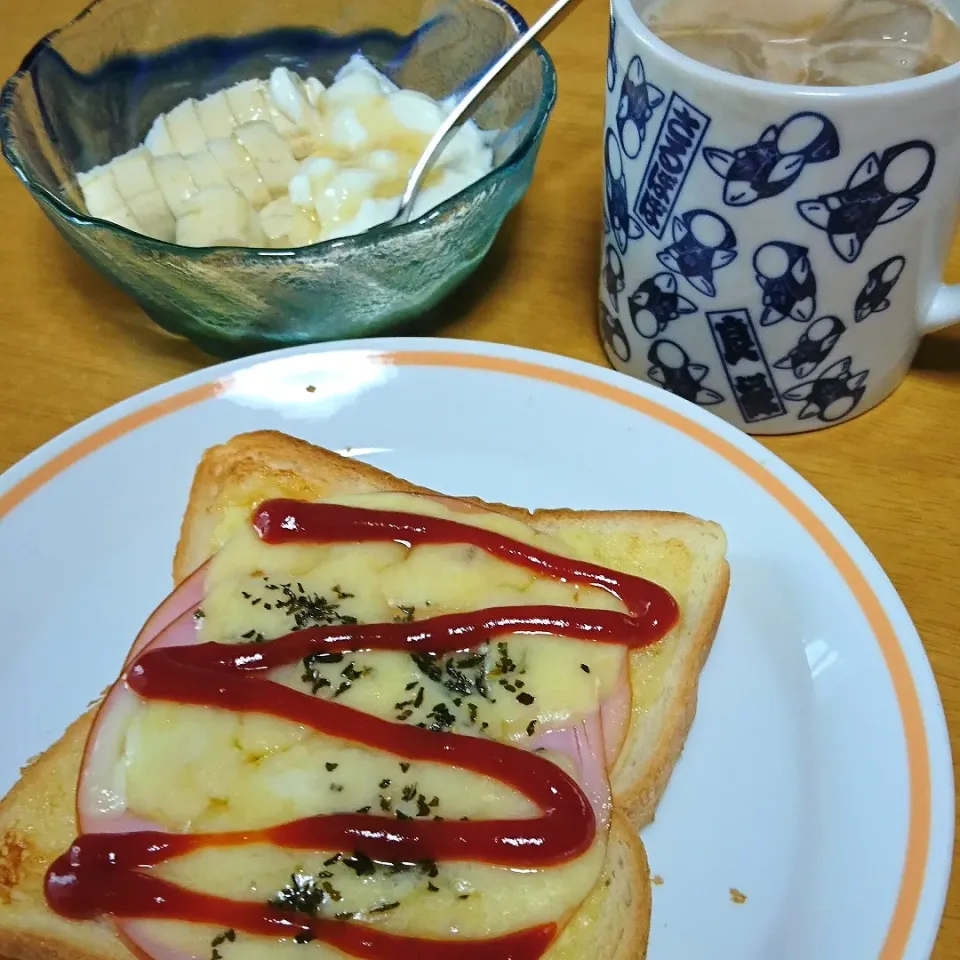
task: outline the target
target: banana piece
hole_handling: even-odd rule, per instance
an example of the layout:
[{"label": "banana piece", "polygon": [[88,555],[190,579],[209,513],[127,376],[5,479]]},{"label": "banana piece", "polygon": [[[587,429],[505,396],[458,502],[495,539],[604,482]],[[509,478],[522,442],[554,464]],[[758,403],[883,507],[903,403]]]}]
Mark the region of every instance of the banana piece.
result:
[{"label": "banana piece", "polygon": [[313,77],[308,77],[304,83],[309,101],[311,105],[316,108],[320,103],[322,95],[326,89],[325,85],[318,79]]},{"label": "banana piece", "polygon": [[132,231],[146,236],[146,232],[127,205],[124,202],[122,205],[100,216],[99,218],[108,221]]},{"label": "banana piece", "polygon": [[266,236],[268,245],[274,248],[301,247],[316,243],[319,238],[319,228],[313,216],[299,206],[293,204],[288,197],[280,197],[273,201],[262,209],[259,214],[261,226]]},{"label": "banana piece", "polygon": [[290,179],[297,174],[297,163],[289,147],[271,124],[263,120],[239,125],[234,132],[234,138],[251,158],[267,188],[274,194],[286,193]]},{"label": "banana piece", "polygon": [[196,109],[196,102],[192,99],[187,99],[172,109],[166,116],[167,127],[178,152],[182,155],[187,155],[203,148],[207,140],[206,136]]},{"label": "banana piece", "polygon": [[270,193],[251,157],[235,138],[220,138],[209,142],[207,148],[231,184],[243,194],[255,207],[260,208],[270,201]]},{"label": "banana piece", "polygon": [[175,232],[175,223],[173,215],[160,189],[153,172],[150,153],[142,146],[114,159],[109,166],[119,193],[146,235],[161,240],[172,240]]},{"label": "banana piece", "polygon": [[184,157],[185,163],[192,178],[200,191],[213,187],[230,185],[230,181],[220,165],[209,150],[202,150]]},{"label": "banana piece", "polygon": [[300,78],[285,67],[278,67],[273,70],[268,81],[268,87],[270,98],[278,109],[294,124],[300,125],[307,121],[308,116],[312,111],[304,85]]},{"label": "banana piece", "polygon": [[222,246],[262,246],[266,240],[259,219],[249,201],[233,187],[224,186],[210,188],[201,192],[191,199],[187,213],[176,222],[176,243],[193,247]]},{"label": "banana piece", "polygon": [[237,125],[237,121],[231,109],[225,91],[220,91],[202,99],[196,103],[196,109],[200,123],[205,135],[206,140],[229,137]]},{"label": "banana piece", "polygon": [[112,211],[126,205],[113,176],[110,163],[93,168],[87,172],[78,174],[77,181],[82,193],[88,213],[92,216],[110,220],[108,214]]},{"label": "banana piece", "polygon": [[231,110],[238,124],[252,122],[269,119],[270,111],[264,92],[264,86],[261,80],[248,80],[229,88],[225,92]]},{"label": "banana piece", "polygon": [[[268,244],[272,247],[296,247],[364,231],[393,217],[414,151],[439,128],[449,108],[418,92],[398,88],[361,55],[353,55],[328,88],[316,78],[303,79],[284,66],[273,69],[267,81],[248,80],[199,100],[187,99],[154,121],[141,146],[76,178],[89,214],[153,237],[194,246]],[[493,165],[490,138],[471,121],[462,125],[445,149],[418,202],[415,215],[422,214],[483,176]]]},{"label": "banana piece", "polygon": [[[153,158],[152,169],[157,184],[173,216],[178,218],[186,213],[190,199],[200,192],[200,187],[192,176],[186,160],[177,153]],[[222,182],[226,183],[225,177]]]},{"label": "banana piece", "polygon": [[158,186],[152,172],[151,161],[151,154],[141,146],[113,159],[109,166],[120,195],[127,200],[140,194],[156,191]]},{"label": "banana piece", "polygon": [[154,121],[145,139],[144,144],[148,151],[155,156],[159,156],[178,153],[177,148],[173,141],[166,123],[165,115],[161,114]]},{"label": "banana piece", "polygon": [[323,137],[322,123],[310,100],[309,93],[304,83],[296,74],[284,67],[277,67],[271,74],[268,84],[268,91],[271,108],[271,119],[278,132],[289,145],[295,157],[300,160],[310,155]]},{"label": "banana piece", "polygon": [[150,237],[167,242],[172,242],[175,236],[176,224],[174,217],[163,195],[158,188],[126,199],[130,210],[141,227],[141,232]]},{"label": "banana piece", "polygon": [[78,175],[78,181],[89,216],[114,223],[140,233],[144,232],[128,205],[119,192],[109,163]]}]

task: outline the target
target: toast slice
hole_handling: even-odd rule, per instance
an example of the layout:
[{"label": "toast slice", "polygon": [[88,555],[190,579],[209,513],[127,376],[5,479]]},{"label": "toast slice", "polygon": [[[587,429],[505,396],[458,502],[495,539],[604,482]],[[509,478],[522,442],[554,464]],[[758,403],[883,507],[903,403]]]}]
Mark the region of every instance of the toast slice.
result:
[{"label": "toast slice", "polygon": [[[594,890],[546,955],[547,960],[574,960],[592,953],[600,960],[641,960],[646,954],[651,898],[648,865],[636,830],[651,820],[695,714],[697,680],[719,622],[728,582],[724,535],[718,526],[676,513],[542,510],[531,513],[501,504],[486,504],[490,508],[522,520],[562,540],[603,565],[652,579],[671,591],[681,606],[681,622],[660,645],[632,654],[631,669],[635,701],[629,732],[613,777],[616,804],[604,870]],[[0,957],[14,960],[128,960],[132,956],[106,921],[69,921],[54,914],[46,905],[42,884],[47,867],[70,843],[76,832],[74,795],[83,749],[94,715],[94,707],[70,727],[61,740],[24,769],[22,778],[0,805]],[[259,432],[243,435],[208,451],[197,470],[174,561],[174,582],[180,582],[219,548],[230,513],[244,514],[263,499],[280,496],[308,499],[367,492],[432,492],[368,466],[275,432]]]}]

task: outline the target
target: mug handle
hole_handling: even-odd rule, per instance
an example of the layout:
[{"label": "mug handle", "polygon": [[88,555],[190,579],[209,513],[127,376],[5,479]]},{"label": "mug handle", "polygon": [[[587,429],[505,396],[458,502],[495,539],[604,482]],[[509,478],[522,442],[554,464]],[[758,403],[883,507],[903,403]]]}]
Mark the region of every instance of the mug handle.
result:
[{"label": "mug handle", "polygon": [[925,316],[920,318],[919,322],[921,333],[928,333],[945,327],[960,321],[960,284],[941,284],[938,289]]}]

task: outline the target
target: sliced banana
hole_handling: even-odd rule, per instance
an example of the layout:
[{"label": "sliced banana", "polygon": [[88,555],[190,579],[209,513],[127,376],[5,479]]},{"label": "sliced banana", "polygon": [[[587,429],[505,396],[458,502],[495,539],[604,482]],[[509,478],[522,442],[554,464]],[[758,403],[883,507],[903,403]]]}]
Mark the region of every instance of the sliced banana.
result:
[{"label": "sliced banana", "polygon": [[305,85],[309,101],[312,107],[317,107],[320,101],[322,95],[327,87],[317,78],[310,77],[305,81]]},{"label": "sliced banana", "polygon": [[284,67],[278,67],[271,74],[268,85],[269,99],[272,105],[271,118],[279,134],[286,140],[297,159],[303,159],[315,151],[323,137],[322,123],[311,102],[309,92],[305,84],[296,74]]},{"label": "sliced banana", "polygon": [[170,242],[174,241],[176,229],[176,222],[167,203],[159,189],[155,189],[126,199],[130,210],[139,224],[144,234],[155,239]]},{"label": "sliced banana", "polygon": [[264,84],[259,80],[248,80],[229,88],[225,91],[229,105],[234,116],[239,124],[268,119],[270,112],[264,92]]},{"label": "sliced banana", "polygon": [[210,150],[205,149],[189,155],[184,158],[185,163],[192,178],[200,190],[204,190],[213,187],[230,185],[230,181],[223,169],[217,161]]},{"label": "sliced banana", "polygon": [[175,217],[181,217],[187,210],[189,200],[200,192],[200,187],[192,176],[186,160],[177,153],[153,158],[152,164],[153,173],[157,184],[170,210]]},{"label": "sliced banana", "polygon": [[121,205],[103,214],[97,216],[101,219],[106,220],[120,226],[135,232],[146,235],[146,231],[126,204],[122,203]]},{"label": "sliced banana", "polygon": [[158,186],[152,171],[151,161],[151,154],[141,146],[114,159],[110,165],[111,171],[118,190],[122,197],[128,200],[132,197],[144,193],[156,191]]},{"label": "sliced banana", "polygon": [[229,137],[237,125],[237,121],[232,111],[225,91],[220,91],[202,99],[196,103],[196,109],[206,140]]},{"label": "sliced banana", "polygon": [[319,238],[319,229],[315,218],[299,206],[292,203],[288,197],[280,197],[265,206],[260,212],[260,221],[269,246],[278,248],[306,246],[317,242]]},{"label": "sliced banana", "polygon": [[228,245],[233,246],[263,246],[266,240],[258,217],[251,203],[237,190],[228,186],[211,188],[198,193],[190,202],[188,212],[176,222],[176,242],[185,246],[199,247]]},{"label": "sliced banana", "polygon": [[233,138],[221,138],[209,142],[208,149],[231,184],[258,208],[263,206],[271,200],[270,192],[263,180],[258,169],[245,149]]},{"label": "sliced banana", "polygon": [[267,188],[274,194],[286,193],[289,182],[298,172],[298,165],[288,145],[271,124],[264,121],[258,121],[239,125],[234,132],[235,139],[251,158]]},{"label": "sliced banana", "polygon": [[113,176],[112,163],[96,167],[85,173],[79,174],[77,180],[83,196],[89,214],[95,217],[109,219],[107,214],[116,209],[126,205]]},{"label": "sliced banana", "polygon": [[[361,232],[396,215],[399,195],[417,153],[443,121],[449,108],[416,91],[401,90],[361,55],[354,55],[340,70],[329,87],[316,78],[304,79],[286,67],[273,68],[267,80],[247,80],[199,99],[187,99],[154,121],[141,146],[77,177],[89,214],[156,238],[195,246],[227,244],[294,247]],[[493,165],[488,142],[471,121],[458,130],[429,176],[414,214],[422,213],[484,175]]]},{"label": "sliced banana", "polygon": [[273,70],[270,76],[268,86],[270,97],[278,109],[288,118],[291,123],[299,125],[305,123],[308,115],[313,112],[309,102],[306,89],[301,79],[285,67],[278,67]]},{"label": "sliced banana", "polygon": [[190,154],[201,149],[205,146],[207,138],[196,109],[196,101],[189,99],[178,105],[166,115],[166,125],[177,151],[182,155]]},{"label": "sliced banana", "polygon": [[159,156],[177,153],[177,148],[173,141],[166,123],[166,116],[162,113],[154,121],[145,139],[144,144],[148,151],[155,156]]}]

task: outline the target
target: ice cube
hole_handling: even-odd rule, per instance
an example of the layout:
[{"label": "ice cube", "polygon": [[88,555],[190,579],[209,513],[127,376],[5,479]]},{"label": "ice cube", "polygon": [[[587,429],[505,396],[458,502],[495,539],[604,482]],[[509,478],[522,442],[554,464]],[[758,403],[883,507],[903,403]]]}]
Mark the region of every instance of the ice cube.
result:
[{"label": "ice cube", "polygon": [[695,60],[728,72],[755,79],[765,79],[767,74],[767,66],[761,40],[747,32],[732,30],[689,30],[667,31],[658,31],[659,37],[673,48]]},{"label": "ice cube", "polygon": [[925,50],[919,46],[900,44],[881,43],[839,43],[822,47],[810,58],[806,83],[813,86],[855,86],[889,82],[909,78],[928,71],[921,68],[927,56]]},{"label": "ice cube", "polygon": [[860,85],[895,81],[927,73],[960,60],[960,28],[939,6],[920,0],[846,0],[811,36],[812,51],[807,82],[812,85]]},{"label": "ice cube", "polygon": [[660,37],[663,31],[672,32],[682,30],[714,32],[720,30],[742,30],[757,35],[767,35],[782,38],[788,36],[807,36],[810,22],[820,22],[836,9],[841,0],[805,0],[789,2],[770,0],[738,0],[734,3],[724,4],[702,0],[655,0],[645,5],[642,16],[648,27]]},{"label": "ice cube", "polygon": [[847,0],[811,35],[811,43],[817,46],[839,43],[866,42],[887,42],[925,45],[932,34],[935,18],[944,16],[940,11],[919,0]]}]

